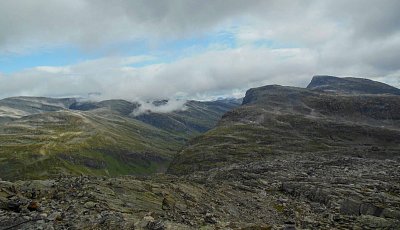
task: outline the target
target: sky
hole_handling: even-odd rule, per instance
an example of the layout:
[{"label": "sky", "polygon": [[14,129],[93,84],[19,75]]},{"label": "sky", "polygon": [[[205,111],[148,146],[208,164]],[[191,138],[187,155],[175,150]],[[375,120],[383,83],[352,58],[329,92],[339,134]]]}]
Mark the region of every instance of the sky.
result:
[{"label": "sky", "polygon": [[276,84],[305,87],[314,75],[328,75],[361,77],[381,81],[400,88],[400,1],[396,0],[204,0],[167,0],[163,1],[149,0],[2,0],[0,4],[0,98],[15,96],[43,96],[60,97],[96,95],[96,100],[116,98],[130,100],[185,99],[205,100],[220,97],[242,97],[246,89],[269,84]]}]

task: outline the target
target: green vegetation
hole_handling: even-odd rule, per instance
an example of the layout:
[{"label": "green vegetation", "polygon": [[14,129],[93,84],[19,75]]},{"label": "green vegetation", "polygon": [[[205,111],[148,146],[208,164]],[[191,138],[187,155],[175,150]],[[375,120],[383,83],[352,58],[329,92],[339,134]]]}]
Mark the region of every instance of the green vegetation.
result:
[{"label": "green vegetation", "polygon": [[116,176],[129,174],[144,175],[165,171],[174,155],[180,150],[189,138],[197,135],[213,127],[223,114],[238,103],[233,101],[203,102],[188,101],[187,110],[161,114],[152,113],[141,116],[142,120],[131,116],[132,112],[139,104],[121,100],[110,100],[99,102],[79,102],[74,99],[62,99],[17,97],[0,100],[0,117],[4,118],[0,124],[0,178],[9,180],[46,178],[55,176],[59,174]]},{"label": "green vegetation", "polygon": [[274,208],[277,212],[282,213],[285,211],[285,206],[284,206],[280,204],[276,204],[275,203]]},{"label": "green vegetation", "polygon": [[1,129],[0,142],[2,146],[0,150],[1,162],[0,174],[2,178],[12,179],[35,178],[43,178],[60,173],[100,175],[141,174],[153,173],[166,167],[173,153],[179,149],[183,143],[170,134],[135,120],[114,115],[113,120],[92,114],[77,112],[63,111],[34,115],[3,125]]},{"label": "green vegetation", "polygon": [[221,119],[222,115],[240,105],[240,100],[234,99],[225,99],[227,100],[214,101],[210,102],[188,101],[185,105],[185,109],[171,112],[169,113],[148,113],[142,114],[136,117],[135,118],[153,126],[169,132],[181,137],[186,140],[205,132],[216,126],[217,122]]}]

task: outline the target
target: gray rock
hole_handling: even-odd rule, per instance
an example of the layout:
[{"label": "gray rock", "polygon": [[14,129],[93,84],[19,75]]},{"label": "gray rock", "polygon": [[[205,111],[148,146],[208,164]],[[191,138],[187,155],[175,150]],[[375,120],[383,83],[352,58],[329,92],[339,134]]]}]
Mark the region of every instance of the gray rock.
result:
[{"label": "gray rock", "polygon": [[85,203],[84,206],[85,208],[89,209],[93,209],[96,205],[96,203],[91,201],[89,201]]},{"label": "gray rock", "polygon": [[343,214],[348,215],[360,215],[360,207],[362,203],[358,201],[356,201],[349,199],[347,199],[343,201],[340,208],[340,212]]},{"label": "gray rock", "polygon": [[46,218],[51,221],[57,220],[61,220],[62,218],[62,214],[59,212],[55,212],[51,214]]},{"label": "gray rock", "polygon": [[365,215],[381,216],[384,210],[384,208],[378,207],[376,205],[369,203],[362,203],[360,206],[360,214]]}]

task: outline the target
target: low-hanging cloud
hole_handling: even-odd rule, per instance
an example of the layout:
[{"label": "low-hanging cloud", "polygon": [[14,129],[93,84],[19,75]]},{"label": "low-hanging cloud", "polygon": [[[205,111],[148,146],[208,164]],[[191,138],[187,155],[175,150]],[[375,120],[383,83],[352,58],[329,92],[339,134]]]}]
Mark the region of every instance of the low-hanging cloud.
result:
[{"label": "low-hanging cloud", "polygon": [[153,102],[148,101],[146,102],[141,102],[138,108],[137,108],[130,114],[133,116],[138,116],[143,114],[154,113],[167,113],[175,111],[183,111],[187,109],[186,105],[185,107],[186,100],[166,100],[168,101],[164,101],[160,104],[157,104]]}]

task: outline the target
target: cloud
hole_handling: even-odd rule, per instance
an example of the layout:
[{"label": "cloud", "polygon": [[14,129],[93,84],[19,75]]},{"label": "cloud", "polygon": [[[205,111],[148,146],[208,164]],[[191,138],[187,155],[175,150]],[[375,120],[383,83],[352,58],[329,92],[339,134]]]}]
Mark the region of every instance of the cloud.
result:
[{"label": "cloud", "polygon": [[[362,56],[378,51],[360,48],[356,53],[344,55],[340,60],[335,56],[326,58],[324,63],[321,58],[321,54],[309,48],[282,48],[276,49],[265,47],[257,47],[247,46],[242,48],[219,50],[212,50],[169,63],[155,64],[142,67],[135,67],[129,66],[133,63],[147,60],[152,57],[143,56],[103,58],[84,62],[69,66],[55,67],[42,66],[7,75],[0,75],[0,97],[21,95],[32,96],[60,96],[79,95],[83,96],[93,92],[99,92],[98,100],[118,98],[134,101],[141,101],[165,99],[203,99],[221,95],[231,95],[249,88],[269,84],[277,84],[297,86],[306,86],[314,74],[334,74],[340,76],[350,76],[367,77],[400,86],[398,81],[399,71],[392,71],[381,66],[369,64],[370,58]],[[347,63],[347,61],[356,58],[360,58],[359,62]]]},{"label": "cloud", "polygon": [[354,38],[370,40],[379,40],[399,33],[398,21],[400,21],[400,16],[398,12],[400,11],[400,2],[395,0],[380,0],[382,1],[368,0],[367,1],[359,0],[353,1],[340,0],[336,1],[327,1],[324,10],[328,18],[339,19],[351,31]]},{"label": "cloud", "polygon": [[139,107],[135,109],[132,113],[133,116],[138,116],[142,114],[151,113],[149,112],[156,113],[167,113],[175,111],[182,111],[187,109],[186,105],[185,107],[186,100],[169,100],[164,103],[157,105],[151,102],[141,102]]},{"label": "cloud", "polygon": [[[35,95],[55,96],[76,95],[86,95],[90,92],[101,92],[100,99],[120,98],[131,100],[152,100],[174,98],[189,98],[200,99],[205,96],[216,95],[238,89],[244,89],[261,84],[274,83],[297,85],[301,84],[305,85],[312,72],[315,61],[312,53],[298,49],[281,49],[277,50],[265,48],[264,49],[247,47],[237,49],[213,50],[166,64],[158,64],[136,68],[128,65],[133,63],[124,60],[143,60],[148,57],[136,57],[106,58],[88,61],[74,65],[59,67],[51,67],[41,66],[12,74],[0,76],[0,96]],[[295,74],[290,70],[297,69]]]},{"label": "cloud", "polygon": [[284,6],[282,10],[274,13],[254,16],[247,25],[234,29],[241,44],[250,44],[259,43],[264,41],[269,42],[276,46],[300,47],[306,50],[314,52],[316,70],[320,73],[324,73],[333,75],[366,77],[378,79],[388,82],[393,82],[392,78],[400,78],[398,74],[400,67],[397,62],[400,57],[400,29],[396,22],[400,21],[400,2],[392,0],[378,1],[371,0],[363,1],[308,1],[294,4],[288,7]]},{"label": "cloud", "polygon": [[7,52],[24,52],[31,49],[68,43],[76,44],[85,49],[93,49],[101,45],[126,41],[148,39],[155,41],[185,37],[211,30],[221,24],[227,23],[232,17],[240,14],[248,9],[254,8],[260,0],[250,2],[243,0],[231,0],[228,5],[222,0],[205,1],[189,0],[152,1],[142,0],[118,0],[114,1],[100,0],[59,0],[55,1],[43,0],[32,1],[28,0],[17,0],[13,1],[0,1],[0,51]]},{"label": "cloud", "polygon": [[91,0],[74,0],[44,1],[15,0],[11,1],[0,1],[0,54],[32,52],[47,47],[69,44],[85,49],[99,49],[120,42],[145,40],[150,43],[161,43],[172,40],[180,42],[184,38],[227,31],[233,35],[235,41],[233,47],[221,46],[218,42],[198,53],[191,53],[176,60],[140,67],[131,67],[136,63],[158,60],[158,56],[153,54],[137,56],[113,56],[83,61],[69,66],[40,66],[9,74],[0,75],[0,96],[27,95],[61,96],[66,95],[85,95],[91,92],[100,92],[103,99],[118,98],[133,100],[150,100],[164,98],[191,98],[196,99],[242,91],[247,88],[267,84],[306,86],[312,75],[319,74],[366,77],[386,82],[399,87],[400,67],[397,62],[400,58],[400,30],[397,24],[400,19],[400,2],[395,0],[356,0],[352,1],[336,0],[319,1],[259,0],[233,0],[228,3],[224,0],[203,1],[191,0],[152,1],[138,0],[97,1]]},{"label": "cloud", "polygon": [[355,0],[351,1],[337,0],[318,1],[260,0],[230,0],[228,5],[225,0],[171,0],[167,1],[123,0],[110,1],[104,0],[60,0],[56,1],[42,0],[15,0],[11,1],[0,1],[0,51],[7,52],[22,52],[32,49],[69,43],[76,44],[83,48],[94,49],[102,45],[118,42],[144,39],[158,41],[194,36],[203,33],[208,33],[231,26],[239,26],[248,25],[248,29],[253,30],[247,36],[256,36],[262,34],[268,37],[305,42],[318,42],[325,41],[344,29],[358,38],[371,39],[379,39],[398,32],[400,2],[395,0]]}]

